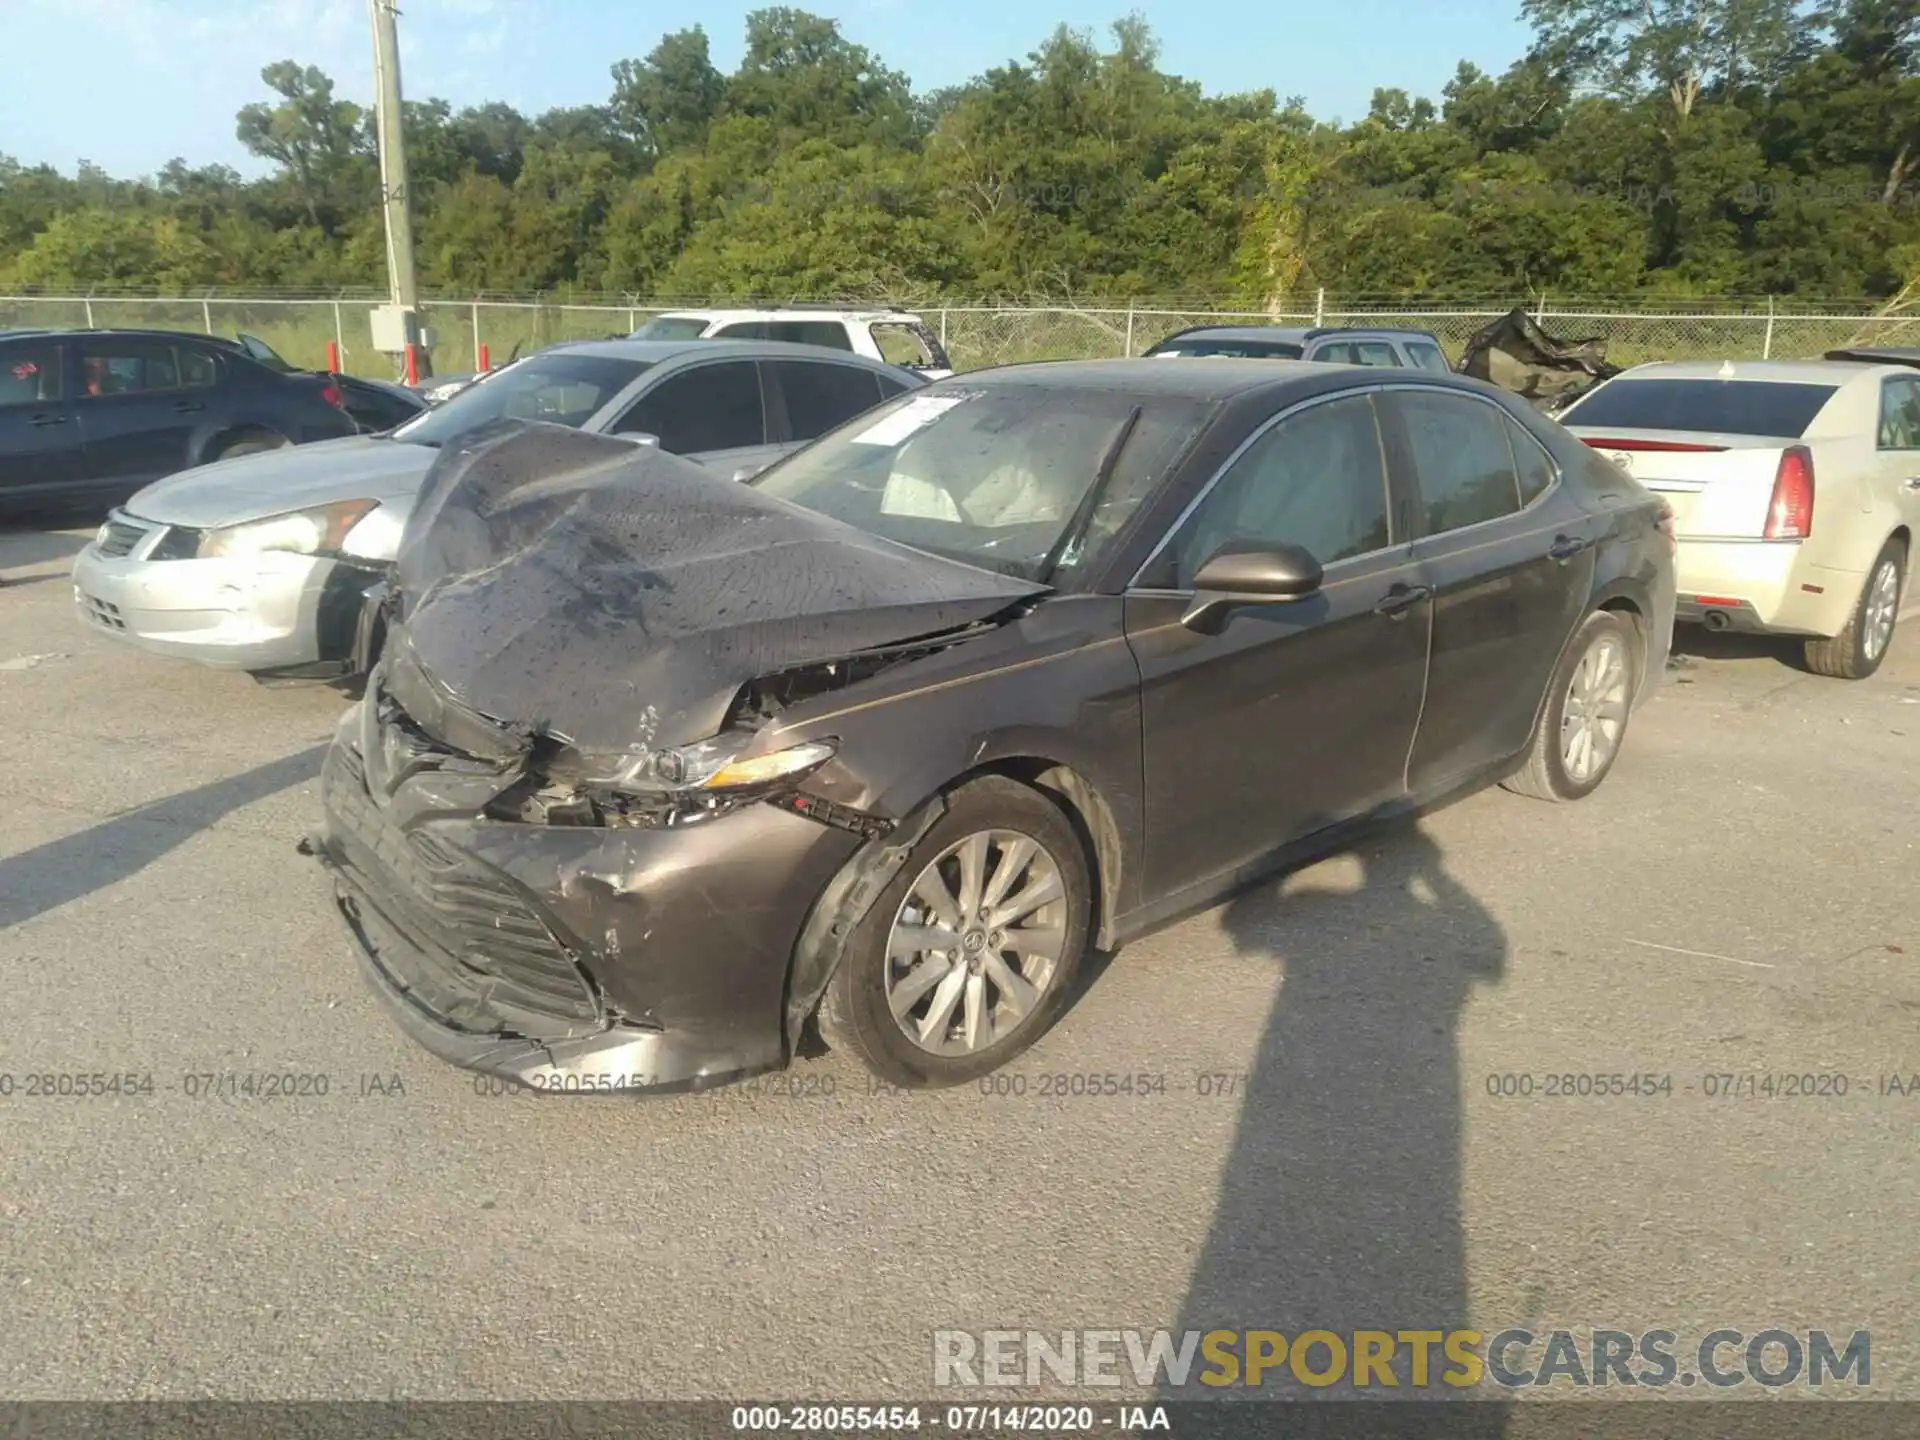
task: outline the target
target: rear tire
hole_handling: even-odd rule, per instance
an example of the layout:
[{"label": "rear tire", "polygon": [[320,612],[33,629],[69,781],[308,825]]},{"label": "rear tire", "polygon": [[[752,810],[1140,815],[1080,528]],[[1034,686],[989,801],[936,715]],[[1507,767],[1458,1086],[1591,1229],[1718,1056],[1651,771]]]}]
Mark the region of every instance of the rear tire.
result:
[{"label": "rear tire", "polygon": [[[855,929],[820,1002],[817,1027],[829,1047],[855,1056],[880,1079],[906,1088],[933,1088],[962,1084],[998,1069],[1046,1034],[1064,1006],[1087,945],[1092,890],[1089,865],[1077,833],[1059,807],[1036,790],[1000,776],[985,776],[962,785],[949,796],[946,813],[928,829]],[[982,922],[963,912],[969,882],[959,854],[970,844],[980,847],[970,863]],[[920,905],[928,875],[942,906],[962,911],[958,927],[941,924],[934,907]],[[1043,891],[1056,880],[1058,898],[1013,914],[1026,898]],[[930,938],[947,934],[953,948],[922,948],[912,937]],[[915,1039],[908,1028],[930,1031],[931,1039]],[[1043,951],[1059,945],[1048,966]]]},{"label": "rear tire", "polygon": [[1805,641],[1804,656],[1807,668],[1817,675],[1846,680],[1866,679],[1877,671],[1891,645],[1904,592],[1906,548],[1898,539],[1889,539],[1870,570],[1846,626],[1837,636]]},{"label": "rear tire", "polygon": [[1557,666],[1524,765],[1501,784],[1511,792],[1550,802],[1576,801],[1592,793],[1607,778],[1624,742],[1641,661],[1635,634],[1629,622],[1605,610],[1592,613],[1583,623]]}]

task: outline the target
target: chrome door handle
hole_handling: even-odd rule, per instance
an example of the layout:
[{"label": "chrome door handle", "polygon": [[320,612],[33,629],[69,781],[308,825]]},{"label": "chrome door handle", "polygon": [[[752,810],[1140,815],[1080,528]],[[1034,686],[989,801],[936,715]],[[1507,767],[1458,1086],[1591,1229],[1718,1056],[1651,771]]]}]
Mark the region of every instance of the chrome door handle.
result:
[{"label": "chrome door handle", "polygon": [[1904,488],[1912,490],[1920,490],[1920,476],[1908,478],[1903,482]]},{"label": "chrome door handle", "polygon": [[1432,597],[1434,592],[1431,587],[1425,585],[1409,587],[1402,584],[1395,584],[1374,608],[1374,613],[1396,620],[1403,618],[1415,606]]}]

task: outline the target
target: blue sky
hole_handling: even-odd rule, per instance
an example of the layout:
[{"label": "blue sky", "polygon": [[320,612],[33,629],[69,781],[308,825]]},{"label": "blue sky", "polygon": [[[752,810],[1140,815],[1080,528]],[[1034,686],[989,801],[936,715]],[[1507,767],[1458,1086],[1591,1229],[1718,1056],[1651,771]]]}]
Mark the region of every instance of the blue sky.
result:
[{"label": "blue sky", "polygon": [[[122,176],[152,173],[173,156],[260,171],[233,139],[233,113],[265,93],[257,72],[270,61],[289,57],[324,68],[344,96],[365,102],[371,94],[370,28],[365,0],[0,0],[0,152],[70,170],[83,157]],[[1132,0],[789,0],[840,20],[844,32],[925,89],[953,83],[1031,51],[1058,22],[1099,31],[1137,2],[1163,44],[1163,66],[1216,92],[1271,87],[1283,96],[1300,93],[1322,118],[1352,119],[1364,112],[1374,85],[1393,85],[1435,97],[1462,57],[1498,71],[1521,52],[1528,37],[1515,0],[1193,0],[1155,6]],[[740,59],[744,15],[762,0],[402,0],[402,73],[409,98],[444,97],[457,106],[500,98],[526,111],[604,100],[612,61],[646,54],[664,32],[701,23],[723,71]]]}]

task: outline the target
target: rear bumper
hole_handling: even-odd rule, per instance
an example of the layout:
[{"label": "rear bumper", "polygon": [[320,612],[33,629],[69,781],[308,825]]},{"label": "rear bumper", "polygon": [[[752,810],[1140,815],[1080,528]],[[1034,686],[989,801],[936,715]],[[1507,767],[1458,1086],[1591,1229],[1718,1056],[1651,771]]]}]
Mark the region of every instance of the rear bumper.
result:
[{"label": "rear bumper", "polygon": [[1682,537],[1678,550],[1676,620],[1745,632],[1832,636],[1844,628],[1864,581],[1864,573],[1840,570],[1812,562],[1802,542],[1691,540]]}]

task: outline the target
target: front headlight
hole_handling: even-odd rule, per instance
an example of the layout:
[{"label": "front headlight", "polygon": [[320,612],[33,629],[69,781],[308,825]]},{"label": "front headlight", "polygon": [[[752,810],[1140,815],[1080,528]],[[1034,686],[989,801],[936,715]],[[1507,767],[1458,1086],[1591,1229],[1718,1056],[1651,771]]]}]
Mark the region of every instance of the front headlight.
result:
[{"label": "front headlight", "polygon": [[202,536],[197,554],[201,558],[241,556],[271,551],[283,551],[308,555],[325,555],[337,553],[349,530],[380,503],[372,499],[354,499],[285,513],[228,527],[210,530]]},{"label": "front headlight", "polygon": [[622,757],[612,762],[589,763],[590,772],[582,777],[584,784],[636,796],[734,795],[771,789],[795,781],[826,763],[836,752],[832,741],[807,742],[760,755],[743,756],[754,737],[748,733],[724,735],[690,745]]}]

